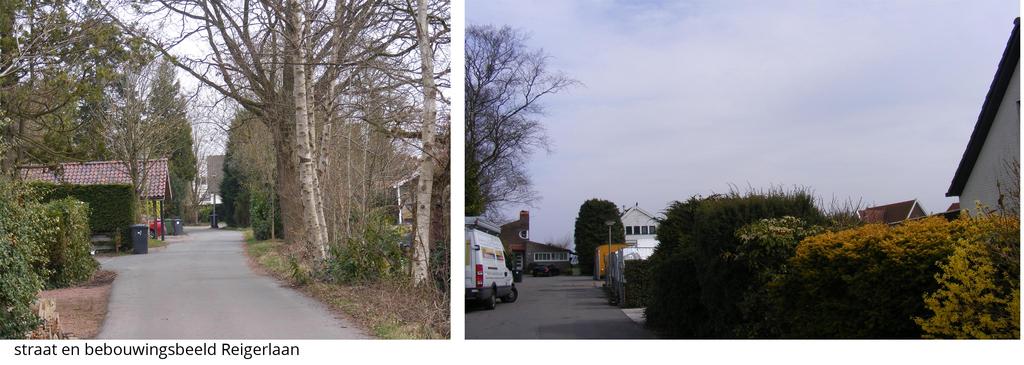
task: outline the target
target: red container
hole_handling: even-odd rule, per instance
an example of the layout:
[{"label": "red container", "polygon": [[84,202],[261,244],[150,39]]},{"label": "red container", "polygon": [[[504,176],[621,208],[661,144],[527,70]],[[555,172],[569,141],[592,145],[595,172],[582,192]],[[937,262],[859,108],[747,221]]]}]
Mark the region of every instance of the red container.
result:
[{"label": "red container", "polygon": [[152,235],[159,236],[163,235],[163,225],[161,221],[159,220],[153,220],[149,222],[149,229]]}]

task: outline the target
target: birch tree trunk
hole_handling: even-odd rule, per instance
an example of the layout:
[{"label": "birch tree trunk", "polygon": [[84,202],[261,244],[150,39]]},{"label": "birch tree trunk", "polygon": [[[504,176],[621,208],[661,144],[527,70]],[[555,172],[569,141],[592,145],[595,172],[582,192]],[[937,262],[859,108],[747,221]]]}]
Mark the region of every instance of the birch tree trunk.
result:
[{"label": "birch tree trunk", "polygon": [[421,285],[428,282],[429,274],[431,202],[435,161],[433,156],[436,115],[435,87],[432,43],[429,35],[428,12],[428,0],[418,0],[416,19],[417,39],[421,62],[421,78],[423,89],[423,106],[421,130],[421,139],[423,150],[419,168],[419,178],[417,186],[415,226],[416,234],[414,248],[413,277],[415,285]]},{"label": "birch tree trunk", "polygon": [[325,231],[321,223],[318,212],[322,212],[321,200],[317,199],[316,172],[313,162],[310,134],[311,129],[308,110],[306,73],[305,66],[305,46],[302,39],[300,18],[301,8],[297,1],[290,0],[289,23],[287,27],[289,40],[294,46],[295,50],[291,56],[291,61],[294,72],[294,93],[296,136],[297,151],[299,163],[299,180],[303,209],[302,220],[306,228],[306,238],[318,252],[320,259],[327,259]]}]

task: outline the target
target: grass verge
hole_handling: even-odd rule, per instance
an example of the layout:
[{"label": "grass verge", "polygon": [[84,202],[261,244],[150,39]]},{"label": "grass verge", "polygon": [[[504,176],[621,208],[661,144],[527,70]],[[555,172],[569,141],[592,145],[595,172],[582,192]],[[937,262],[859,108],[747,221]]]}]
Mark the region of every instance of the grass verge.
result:
[{"label": "grass verge", "polygon": [[439,291],[415,287],[407,283],[379,282],[360,284],[343,284],[326,282],[309,278],[308,269],[291,257],[298,257],[293,247],[280,240],[256,241],[248,229],[245,233],[247,253],[251,262],[261,270],[303,292],[326,305],[333,310],[344,314],[353,319],[376,337],[384,339],[445,339],[450,337],[450,323],[448,303]]}]

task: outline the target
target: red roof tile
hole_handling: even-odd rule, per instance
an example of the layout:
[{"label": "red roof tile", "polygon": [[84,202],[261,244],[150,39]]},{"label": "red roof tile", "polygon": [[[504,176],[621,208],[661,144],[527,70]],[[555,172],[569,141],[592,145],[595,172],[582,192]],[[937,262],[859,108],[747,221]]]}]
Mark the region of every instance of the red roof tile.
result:
[{"label": "red roof tile", "polygon": [[[19,168],[19,173],[22,179],[28,181],[46,181],[51,183],[81,185],[112,184],[131,184],[131,179],[127,168],[122,161],[95,161],[82,163],[63,163],[54,168],[50,166],[34,165],[27,165]],[[147,182],[141,196],[148,199],[161,199],[170,192],[168,179],[169,175],[167,158],[146,162],[144,169],[148,171]]]},{"label": "red roof tile", "polygon": [[916,200],[908,200],[908,201],[867,208],[863,210],[859,211],[861,220],[867,223],[881,223],[890,224],[899,222],[908,219],[923,217],[925,213]]}]

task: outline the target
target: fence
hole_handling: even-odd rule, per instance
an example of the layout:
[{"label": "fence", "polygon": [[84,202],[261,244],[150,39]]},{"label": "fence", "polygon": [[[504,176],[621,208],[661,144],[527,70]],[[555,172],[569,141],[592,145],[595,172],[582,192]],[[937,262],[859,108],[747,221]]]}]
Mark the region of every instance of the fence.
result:
[{"label": "fence", "polygon": [[625,261],[634,260],[647,260],[653,253],[655,248],[626,247],[608,254],[606,261],[608,263],[607,272],[605,279],[606,287],[609,291],[609,297],[612,303],[620,306],[627,302],[626,297],[625,285],[628,279],[624,274]]}]

